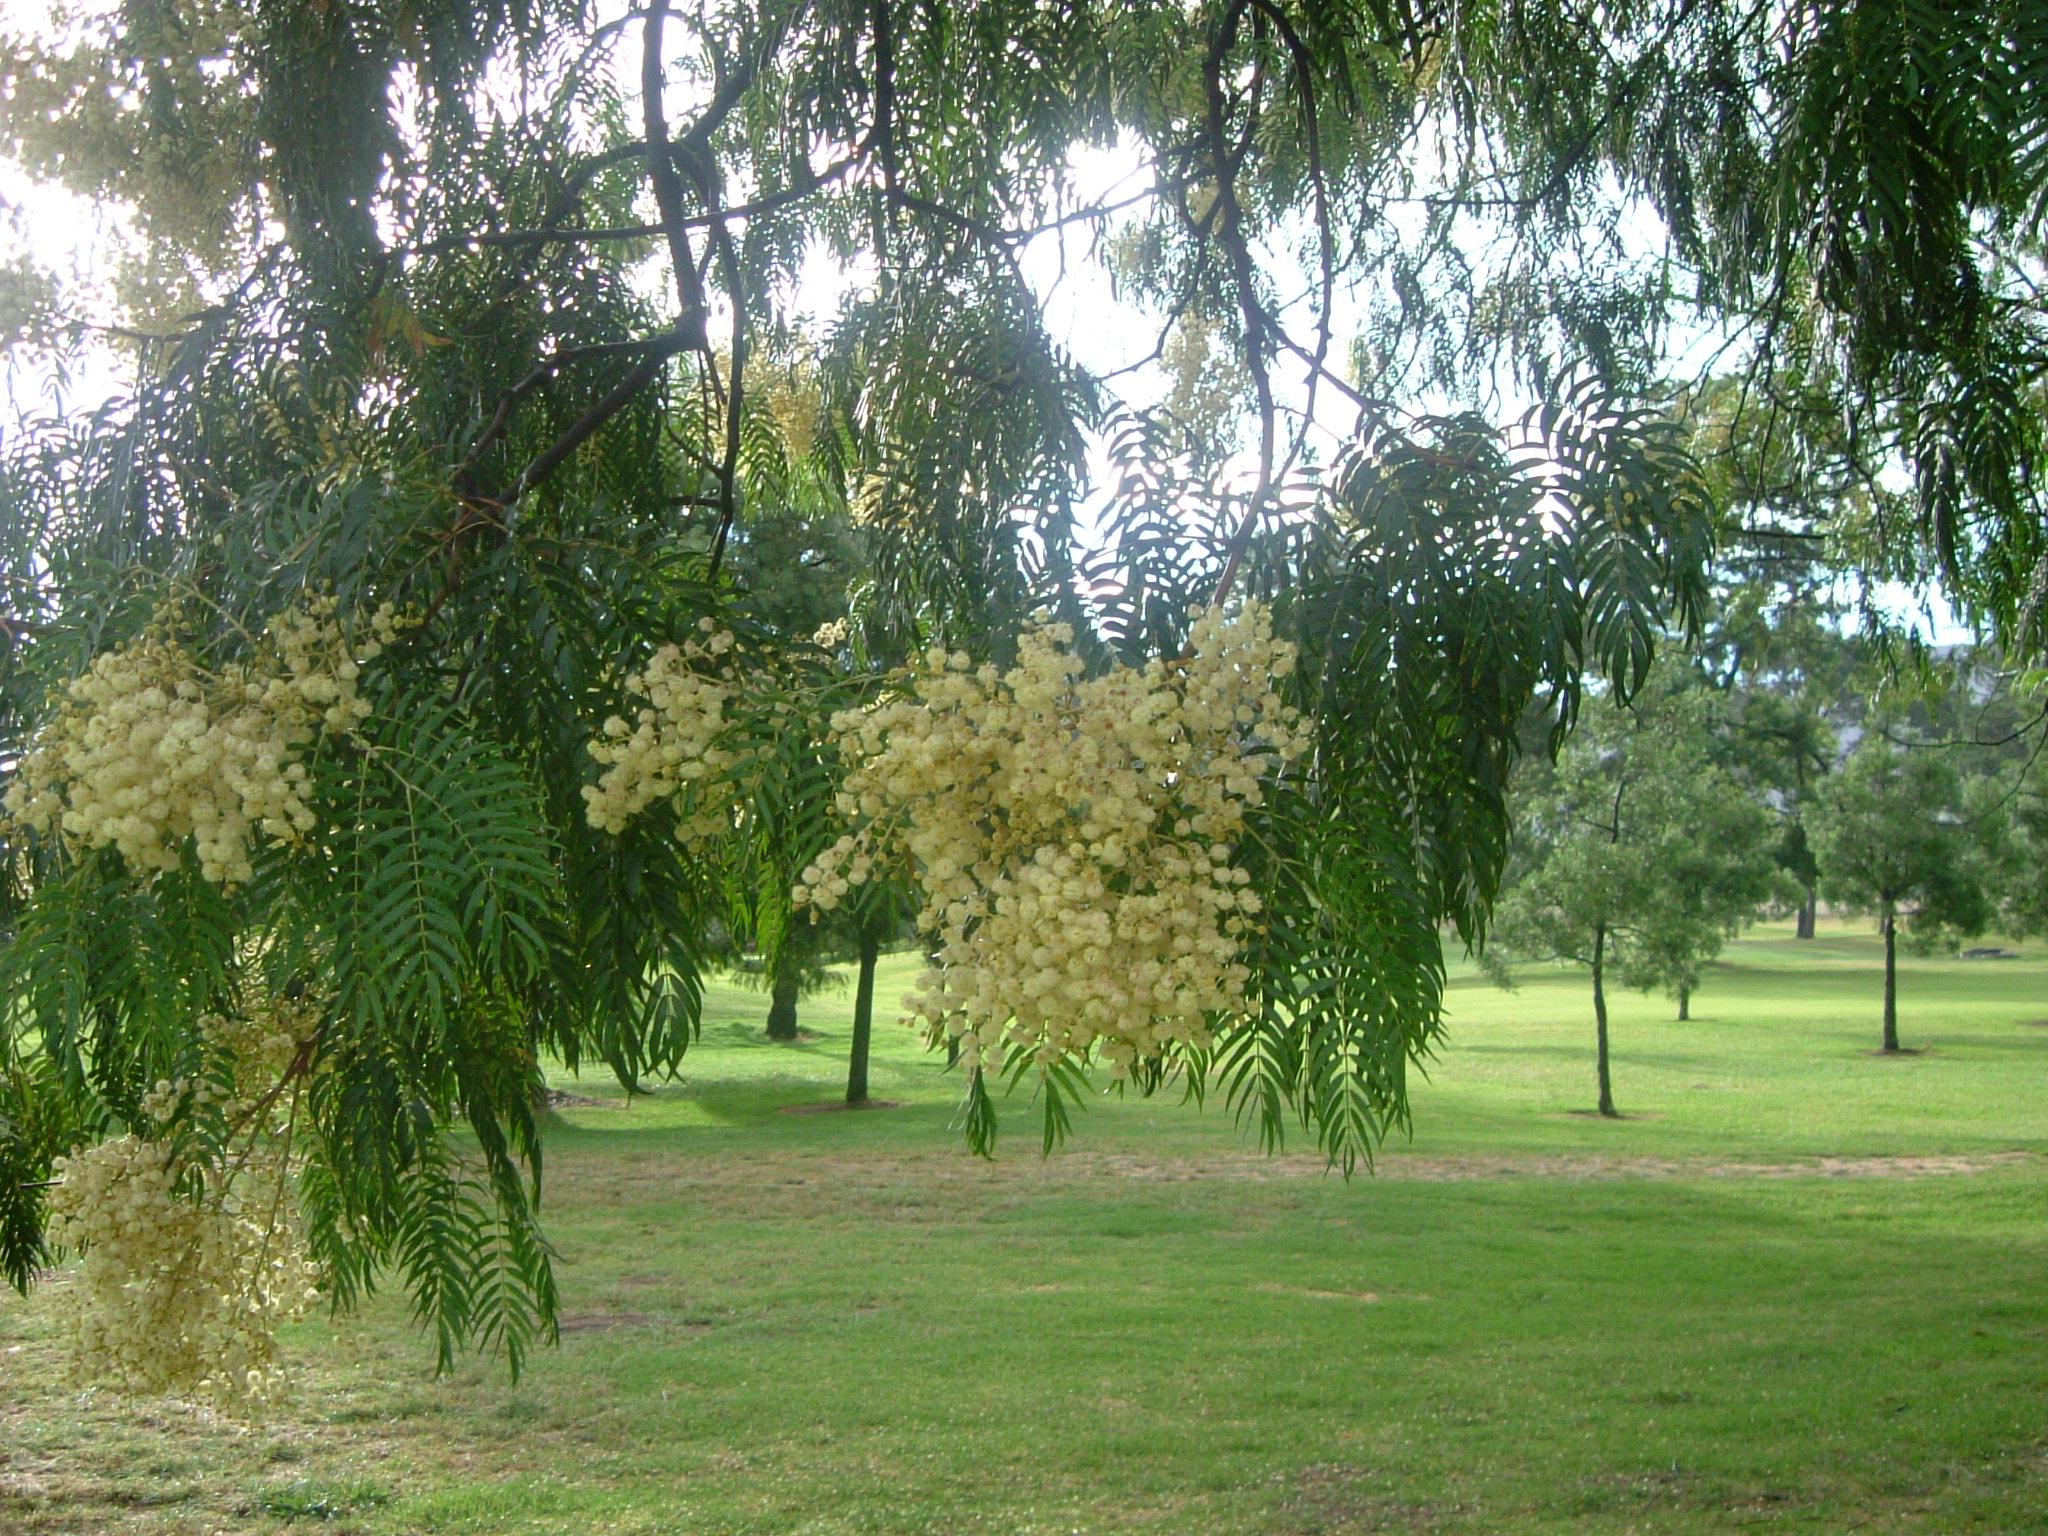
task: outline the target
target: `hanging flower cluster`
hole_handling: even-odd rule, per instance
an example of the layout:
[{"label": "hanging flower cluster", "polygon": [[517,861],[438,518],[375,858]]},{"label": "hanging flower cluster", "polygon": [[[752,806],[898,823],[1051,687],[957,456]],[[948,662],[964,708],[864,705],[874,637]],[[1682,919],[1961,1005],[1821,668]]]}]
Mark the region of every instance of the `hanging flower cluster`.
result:
[{"label": "hanging flower cluster", "polygon": [[[144,1101],[144,1135],[126,1134],[59,1161],[48,1207],[50,1240],[83,1254],[77,1282],[70,1294],[71,1362],[79,1381],[134,1392],[208,1397],[224,1406],[245,1406],[273,1394],[286,1379],[277,1352],[277,1328],[304,1313],[317,1298],[318,1272],[304,1249],[290,1153],[288,1079],[308,1054],[318,1015],[306,1005],[273,1002],[241,1019],[208,1016],[200,1020],[204,1068],[192,1077],[160,1082]],[[204,1118],[230,1133],[210,1153],[186,1130]]]},{"label": "hanging flower cluster", "polygon": [[833,726],[853,767],[840,807],[859,826],[805,871],[795,899],[829,910],[881,863],[907,863],[924,896],[920,921],[936,960],[904,1004],[935,1038],[958,1038],[968,1063],[996,1069],[1010,1052],[1027,1051],[1040,1066],[1097,1051],[1119,1076],[1172,1043],[1206,1044],[1211,1016],[1241,1010],[1249,977],[1241,951],[1262,906],[1235,854],[1249,814],[1262,803],[1265,781],[1303,748],[1295,712],[1274,691],[1295,666],[1294,647],[1274,637],[1269,611],[1253,603],[1232,616],[1211,609],[1194,623],[1189,657],[1084,680],[1068,626],[1037,616],[1008,672],[933,650],[901,700],[837,717]]},{"label": "hanging flower cluster", "polygon": [[360,667],[389,643],[399,620],[390,604],[379,609],[359,641],[345,635],[331,598],[318,597],[275,615],[246,658],[212,673],[178,638],[177,614],[168,612],[133,642],[95,657],[87,671],[68,685],[62,705],[34,742],[5,798],[6,810],[21,824],[41,832],[56,828],[87,849],[112,845],[138,875],[175,869],[190,838],[205,879],[229,887],[252,877],[251,844],[258,833],[287,845],[301,840],[314,826],[304,754],[321,730],[352,731],[370,712],[358,689]]},{"label": "hanging flower cluster", "polygon": [[626,692],[645,701],[630,724],[616,715],[606,720],[588,751],[606,769],[596,784],[583,787],[587,818],[593,827],[616,835],[645,807],[667,798],[678,812],[678,837],[687,844],[706,840],[729,828],[732,798],[726,775],[736,759],[717,745],[737,690],[733,661],[734,637],[706,618],[699,621],[699,634],[681,645],[662,646],[641,670],[626,678]]}]

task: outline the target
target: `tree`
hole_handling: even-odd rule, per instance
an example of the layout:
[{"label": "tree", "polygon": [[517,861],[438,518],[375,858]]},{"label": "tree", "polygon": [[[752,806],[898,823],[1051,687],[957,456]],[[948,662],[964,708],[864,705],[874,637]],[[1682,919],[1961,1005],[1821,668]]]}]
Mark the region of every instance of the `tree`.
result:
[{"label": "tree", "polygon": [[863,1107],[869,1103],[869,1071],[874,1019],[874,1004],[877,966],[885,945],[901,937],[906,892],[892,883],[868,886],[848,914],[855,938],[856,982],[845,1102],[850,1107]]},{"label": "tree", "polygon": [[1643,988],[1662,986],[1675,994],[1684,1019],[1702,971],[1725,939],[1751,918],[1773,887],[1767,815],[1710,757],[1704,697],[1674,668],[1654,676],[1633,709],[1603,702],[1550,774],[1532,773],[1517,808],[1518,874],[1501,899],[1484,963],[1498,984],[1511,985],[1516,962],[1549,961],[1584,965],[1590,974],[1595,1022],[1599,1114],[1617,1115],[1611,1081],[1606,981],[1610,971]]},{"label": "tree", "polygon": [[[1061,807],[1024,773],[979,786],[1043,814],[1037,843],[988,849],[957,912],[944,844],[873,839],[962,949],[937,948],[935,995],[949,997],[1036,859],[1075,861],[1064,883],[1140,903],[1202,868],[1223,976],[1121,1014],[1151,1033],[1124,1069],[1138,1089],[1212,1079],[1273,1143],[1295,1116],[1345,1168],[1407,1118],[1406,1073],[1439,1029],[1445,931],[1482,938],[1509,843],[1505,788],[1533,711],[1560,745],[1589,686],[1631,693],[1663,632],[1698,627],[1711,519],[1682,429],[1646,400],[1663,323],[1702,301],[1750,337],[1763,382],[1794,381],[1923,474],[1906,546],[2024,652],[2037,571],[2034,294],[2022,282],[2042,189],[2040,27],[2016,4],[1791,9],[1657,0],[1590,30],[1560,6],[1386,8],[1214,0],[1191,7],[659,1],[602,23],[577,0],[378,0],[319,6],[164,0],[8,44],[10,152],[39,174],[134,210],[135,258],[206,301],[40,290],[20,331],[57,368],[120,335],[135,381],[121,399],[27,422],[0,464],[1,756],[22,795],[6,833],[0,1159],[11,1278],[25,1284],[46,1250],[43,1190],[58,1153],[177,1157],[177,1198],[227,1216],[246,1145],[277,1140],[300,1171],[308,1248],[342,1306],[395,1270],[447,1359],[477,1340],[520,1351],[552,1328],[552,1269],[533,1205],[543,1150],[530,1106],[543,1057],[639,1079],[676,1070],[695,1028],[708,918],[725,909],[723,840],[757,833],[788,774],[848,737],[783,728],[816,658],[750,611],[742,551],[784,512],[802,542],[821,496],[868,530],[857,607],[920,660],[850,711],[973,686],[1088,724],[1106,776],[1151,810],[1203,808],[1120,838],[1084,779]],[[1209,474],[1210,452],[1054,334],[1026,257],[1061,234],[1128,238],[1127,294],[1166,329],[1191,314],[1249,378],[1242,475]],[[1098,1046],[1045,1040],[1004,1060],[1058,1134]],[[1646,273],[1614,255],[1615,191],[1663,214],[1681,270]],[[1075,190],[1076,147],[1127,145],[1150,180],[1130,201]],[[1115,931],[1053,980],[1106,994],[1152,956]],[[212,1018],[303,1028],[268,1087]],[[817,254],[850,275],[830,314],[804,325],[794,284]],[[992,1145],[995,1057],[966,1047],[973,1146]],[[815,351],[818,413],[779,411],[780,370]],[[1501,376],[1536,402],[1508,426],[1468,406]],[[1264,725],[1241,730],[1187,679],[1199,673]],[[1132,738],[1186,765],[1148,781]],[[1016,1025],[1037,995],[975,1000]],[[1088,483],[1091,433],[1108,444],[1109,484]],[[1158,713],[1119,720],[1103,701],[1126,693]]]},{"label": "tree", "polygon": [[2007,767],[1995,781],[1998,811],[2005,814],[2003,847],[1993,866],[2000,926],[2013,936],[2048,934],[2048,768],[2041,755],[2048,747],[2037,740],[2025,758]]},{"label": "tree", "polygon": [[1780,853],[1770,842],[1768,816],[1745,789],[1726,775],[1711,774],[1695,785],[1686,837],[1669,852],[1645,904],[1621,947],[1618,971],[1626,983],[1644,990],[1661,989],[1676,999],[1678,1020],[1689,1021],[1691,1001],[1707,965],[1780,889]]},{"label": "tree", "polygon": [[1725,706],[1716,717],[1717,755],[1724,766],[1780,815],[1779,865],[1801,886],[1796,933],[1802,940],[1814,937],[1818,874],[1803,821],[1815,787],[1836,762],[1838,734],[1859,722],[1866,643],[1847,629],[1854,605],[1870,603],[1861,574],[1843,564],[1844,531],[1868,524],[1879,497],[1838,426],[1815,411],[1760,412],[1749,407],[1747,382],[1723,376],[1687,392],[1680,406],[1714,486],[1722,522],[1713,565],[1716,599],[1702,649],[1702,666],[1723,692]]},{"label": "tree", "polygon": [[1901,749],[1880,733],[1866,736],[1824,788],[1814,811],[1813,834],[1824,894],[1849,910],[1875,913],[1885,944],[1883,1051],[1898,1053],[1896,962],[1898,924],[1903,917],[1913,937],[1926,945],[1981,933],[1993,918],[1984,845],[1986,823],[1969,815],[1953,754],[1937,748]]}]

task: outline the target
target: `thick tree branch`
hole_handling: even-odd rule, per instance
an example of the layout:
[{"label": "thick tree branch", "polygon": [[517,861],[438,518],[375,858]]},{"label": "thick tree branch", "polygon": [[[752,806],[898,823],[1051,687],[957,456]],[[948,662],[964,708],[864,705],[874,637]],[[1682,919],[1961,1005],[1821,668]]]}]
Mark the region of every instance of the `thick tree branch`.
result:
[{"label": "thick tree branch", "polygon": [[873,0],[870,19],[875,72],[874,91],[874,119],[869,139],[879,159],[885,193],[893,194],[900,182],[897,148],[895,137],[895,58],[893,25],[888,0]]},{"label": "thick tree branch", "polygon": [[1314,59],[1285,11],[1272,0],[1253,0],[1259,12],[1270,19],[1290,54],[1301,103],[1319,249],[1319,301],[1316,324],[1316,340],[1310,368],[1304,426],[1297,444],[1306,440],[1307,424],[1313,422],[1318,387],[1324,375],[1331,344],[1337,262],[1329,186],[1322,153],[1318,100],[1312,71]]},{"label": "thick tree branch", "polygon": [[567,365],[613,357],[634,356],[658,352],[665,357],[692,345],[701,345],[702,315],[697,316],[695,331],[682,324],[669,335],[558,348],[501,395],[491,419],[472,445],[469,453],[453,478],[459,490],[469,485],[476,463],[506,431],[515,407]]},{"label": "thick tree branch", "polygon": [[[622,242],[663,235],[669,226],[665,221],[625,225],[572,228],[556,227],[487,231],[448,237],[415,248],[420,255],[461,249],[514,248],[531,245]],[[677,222],[685,230],[711,229],[717,221],[737,222],[775,212],[807,199],[844,178],[850,170],[863,163],[863,152],[856,151],[813,173],[805,183],[780,189],[714,214],[687,215]],[[638,140],[632,146],[636,155],[645,153]]]},{"label": "thick tree branch", "polygon": [[526,466],[506,503],[508,509],[515,507],[529,492],[551,475],[570,454],[659,376],[670,357],[694,345],[702,333],[700,314],[689,335],[680,327],[649,348],[644,356],[624,378]]},{"label": "thick tree branch", "polygon": [[732,308],[730,375],[724,402],[724,454],[717,468],[720,516],[709,556],[708,579],[716,580],[737,511],[738,469],[742,438],[742,416],[749,345],[746,324],[747,303],[743,269],[725,220],[717,211],[720,197],[708,159],[693,148],[681,157],[703,204],[711,211],[711,241]]},{"label": "thick tree branch", "polygon": [[664,25],[668,11],[666,0],[656,0],[646,12],[641,78],[644,131],[644,156],[660,219],[660,230],[666,239],[682,309],[702,313],[708,309],[688,237],[682,183],[671,148],[663,105],[664,79],[661,50]]},{"label": "thick tree branch", "polygon": [[1244,356],[1253,380],[1260,418],[1259,478],[1244,519],[1230,542],[1211,602],[1220,604],[1227,598],[1264,512],[1274,477],[1276,453],[1276,413],[1266,354],[1268,322],[1257,294],[1255,269],[1242,223],[1242,211],[1236,192],[1235,165],[1227,131],[1222,69],[1250,1],[1234,0],[1222,18],[1206,56],[1203,73],[1207,112],[1206,133],[1210,161],[1216,181],[1215,237],[1227,254],[1244,327]]}]

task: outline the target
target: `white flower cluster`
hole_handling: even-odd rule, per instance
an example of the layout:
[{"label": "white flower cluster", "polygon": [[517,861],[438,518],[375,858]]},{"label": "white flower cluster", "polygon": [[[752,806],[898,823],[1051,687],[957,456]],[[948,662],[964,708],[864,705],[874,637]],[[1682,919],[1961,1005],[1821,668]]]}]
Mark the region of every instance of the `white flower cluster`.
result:
[{"label": "white flower cluster", "polygon": [[358,691],[359,666],[378,654],[394,633],[398,616],[388,604],[373,615],[367,636],[352,644],[340,626],[332,599],[316,598],[275,616],[246,660],[210,673],[176,637],[176,615],[163,617],[133,642],[95,657],[86,673],[67,685],[65,701],[26,754],[4,804],[16,821],[35,830],[58,829],[89,849],[112,844],[139,875],[177,868],[186,840],[192,838],[204,878],[229,887],[251,878],[250,846],[257,831],[279,842],[297,843],[313,826],[303,752],[321,729],[352,731],[370,712]]},{"label": "white flower cluster", "polygon": [[231,1125],[247,1125],[247,1143],[210,1159],[191,1151],[189,1139],[124,1135],[59,1161],[48,1207],[50,1240],[83,1253],[70,1315],[72,1364],[79,1380],[133,1393],[174,1393],[208,1397],[225,1406],[244,1406],[274,1393],[285,1379],[277,1354],[277,1328],[304,1313],[317,1298],[318,1272],[303,1248],[288,1142],[261,1121],[275,1106],[270,1096],[310,1039],[318,1016],[306,1005],[277,1003],[238,1020],[209,1015],[199,1023],[214,1070],[195,1079],[159,1082],[143,1102],[146,1116],[158,1121],[185,1104],[218,1105]]},{"label": "white flower cluster", "polygon": [[852,762],[840,809],[860,825],[805,872],[795,898],[829,910],[882,862],[906,862],[924,895],[920,920],[936,960],[904,1004],[935,1038],[958,1038],[967,1062],[996,1069],[1011,1051],[1028,1051],[1040,1066],[1098,1051],[1118,1076],[1175,1042],[1207,1043],[1211,1017],[1241,1010],[1249,977],[1240,954],[1261,905],[1234,853],[1248,814],[1263,802],[1265,781],[1303,748],[1295,712],[1274,691],[1295,666],[1295,648],[1273,636],[1269,611],[1250,603],[1234,616],[1208,610],[1193,625],[1190,656],[1084,680],[1068,627],[1037,616],[1008,672],[933,650],[901,700],[835,718],[835,730]]},{"label": "white flower cluster", "polygon": [[639,811],[661,799],[672,800],[679,815],[678,837],[687,844],[707,839],[730,827],[731,796],[725,775],[736,759],[716,744],[727,723],[727,708],[737,691],[732,658],[735,637],[704,617],[697,638],[658,649],[643,669],[626,679],[626,691],[645,700],[631,724],[613,715],[588,747],[592,756],[606,767],[597,784],[583,787],[587,819],[596,828],[617,835]]}]

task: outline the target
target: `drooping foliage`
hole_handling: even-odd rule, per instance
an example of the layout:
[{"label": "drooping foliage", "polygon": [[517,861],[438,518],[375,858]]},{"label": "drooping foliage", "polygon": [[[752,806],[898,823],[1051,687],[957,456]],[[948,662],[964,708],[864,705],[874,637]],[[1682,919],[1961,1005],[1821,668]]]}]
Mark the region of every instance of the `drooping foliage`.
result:
[{"label": "drooping foliage", "polygon": [[[793,872],[839,836],[830,716],[899,686],[878,665],[932,643],[1005,668],[1034,609],[1066,621],[1090,670],[1181,658],[1199,612],[1259,598],[1300,658],[1284,689],[1307,734],[1230,853],[1263,895],[1244,1010],[1131,1073],[1136,1088],[1219,1088],[1269,1142],[1294,1119],[1347,1167],[1406,1116],[1406,1070],[1438,1027],[1444,926],[1482,938],[1508,844],[1505,786],[1533,706],[1561,741],[1593,676],[1626,696],[1666,627],[1698,622],[1711,517],[1678,421],[1638,399],[1658,336],[1682,305],[1627,257],[1616,187],[1655,204],[1704,301],[1757,330],[1756,360],[1936,464],[1925,528],[1968,602],[2020,632],[2035,559],[2025,430],[1999,428],[2034,322],[2006,301],[2011,253],[2039,237],[2039,95],[2018,86],[2021,6],[1961,10],[2003,40],[1892,218],[1882,134],[1821,150],[1816,132],[1906,88],[1839,65],[1869,42],[1799,11],[1663,4],[1608,7],[1594,30],[1554,6],[712,3],[603,13],[572,0],[305,4],[129,0],[99,30],[9,42],[8,141],[31,170],[133,208],[138,274],[120,289],[135,387],[93,410],[26,421],[0,466],[1,724],[10,774],[89,664],[175,612],[180,651],[208,678],[250,673],[273,615],[329,600],[351,634],[389,604],[400,632],[359,670],[360,721],[295,742],[312,827],[254,841],[247,879],[141,868],[63,828],[6,830],[0,1094],[0,1252],[18,1283],[43,1259],[40,1189],[60,1153],[144,1125],[143,1095],[190,1072],[199,1017],[282,995],[320,1020],[288,1063],[293,1138],[311,1251],[341,1305],[395,1273],[448,1356],[470,1340],[521,1348],[552,1326],[534,1102],[544,1055],[638,1081],[674,1070],[694,1031],[708,919],[731,910],[733,870]],[[671,798],[592,824],[593,743],[644,706],[628,683],[710,616],[762,659],[729,725],[732,853],[680,836]],[[1115,238],[1123,291],[1234,351],[1249,393],[1234,474],[1216,421],[1179,425],[1055,335],[1034,252]],[[767,558],[854,525],[854,624],[831,666],[795,643]],[[1471,399],[1503,358],[1541,402],[1507,431],[1475,409],[1414,410],[1428,384]],[[16,327],[61,362],[94,338],[62,285]],[[1084,145],[1136,158],[1136,192],[1089,199],[1074,167]],[[1937,431],[1924,408],[1960,378],[1986,402]],[[1907,274],[1878,306],[1856,298],[1856,272]],[[995,1103],[977,1088],[969,1129],[986,1146]],[[1089,435],[1108,444],[1109,483],[1089,485]],[[190,1144],[193,1189],[225,1146]],[[1951,22],[1898,9],[1921,43]]]}]

